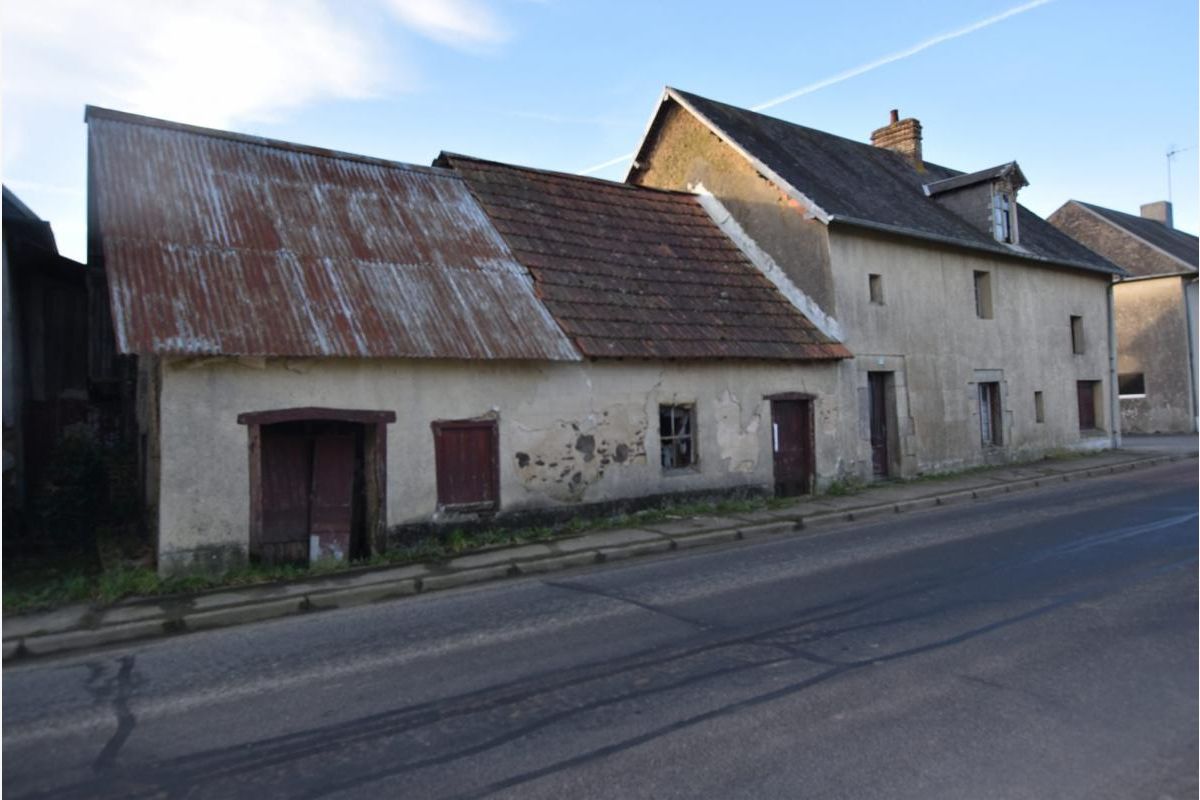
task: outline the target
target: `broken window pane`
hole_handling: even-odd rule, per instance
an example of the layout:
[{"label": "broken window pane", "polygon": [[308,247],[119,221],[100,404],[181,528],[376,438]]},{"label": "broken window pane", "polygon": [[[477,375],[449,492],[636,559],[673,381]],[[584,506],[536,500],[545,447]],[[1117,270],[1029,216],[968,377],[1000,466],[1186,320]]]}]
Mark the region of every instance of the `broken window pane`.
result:
[{"label": "broken window pane", "polygon": [[661,460],[663,469],[672,469],[692,466],[696,463],[693,442],[693,407],[681,405],[663,405],[659,407]]}]

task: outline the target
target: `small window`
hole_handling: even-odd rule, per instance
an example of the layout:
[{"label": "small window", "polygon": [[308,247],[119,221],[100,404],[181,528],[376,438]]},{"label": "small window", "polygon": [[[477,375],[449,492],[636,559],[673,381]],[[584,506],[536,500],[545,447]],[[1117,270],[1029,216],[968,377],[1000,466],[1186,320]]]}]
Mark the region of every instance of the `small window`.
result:
[{"label": "small window", "polygon": [[974,278],[975,304],[977,317],[984,319],[993,319],[992,292],[991,288],[990,273],[986,271],[974,271]]},{"label": "small window", "polygon": [[1072,353],[1077,354],[1084,354],[1084,334],[1082,320],[1082,316],[1070,316]]},{"label": "small window", "polygon": [[1045,415],[1043,393],[1042,391],[1035,391],[1034,394],[1035,416],[1035,421],[1038,423],[1044,423],[1045,419]]},{"label": "small window", "polygon": [[660,429],[661,461],[663,469],[675,469],[693,466],[697,463],[694,442],[694,407],[689,405],[659,405]]},{"label": "small window", "polygon": [[499,503],[498,465],[499,461],[499,439],[497,422],[493,419],[478,420],[436,421],[432,423],[435,446],[437,493],[439,507],[460,510],[487,510],[497,508]]},{"label": "small window", "polygon": [[872,304],[880,305],[884,304],[882,285],[882,277],[878,274],[869,274],[869,297]]},{"label": "small window", "polygon": [[981,430],[981,443],[985,446],[1000,446],[1002,442],[1002,423],[999,382],[984,382],[979,384],[979,411]]},{"label": "small window", "polygon": [[1012,203],[1011,198],[1006,192],[998,192],[993,195],[993,216],[994,236],[999,242],[1010,243],[1014,242],[1012,227]]},{"label": "small window", "polygon": [[1119,396],[1123,398],[1133,398],[1146,397],[1144,373],[1127,373],[1118,375],[1119,392]]}]

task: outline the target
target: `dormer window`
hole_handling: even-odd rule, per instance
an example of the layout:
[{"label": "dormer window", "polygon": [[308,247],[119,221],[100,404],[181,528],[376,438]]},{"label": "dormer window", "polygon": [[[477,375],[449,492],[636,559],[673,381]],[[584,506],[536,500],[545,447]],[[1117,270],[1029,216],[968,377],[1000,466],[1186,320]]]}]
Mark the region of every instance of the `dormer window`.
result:
[{"label": "dormer window", "polygon": [[923,185],[925,194],[946,210],[951,212],[983,234],[990,233],[995,241],[1009,245],[1017,245],[1019,240],[1017,192],[1028,184],[1016,162],[1010,162],[986,170],[942,179]]},{"label": "dormer window", "polygon": [[1012,203],[1010,195],[1006,192],[997,190],[993,195],[993,235],[999,242],[1014,243],[1012,220]]}]

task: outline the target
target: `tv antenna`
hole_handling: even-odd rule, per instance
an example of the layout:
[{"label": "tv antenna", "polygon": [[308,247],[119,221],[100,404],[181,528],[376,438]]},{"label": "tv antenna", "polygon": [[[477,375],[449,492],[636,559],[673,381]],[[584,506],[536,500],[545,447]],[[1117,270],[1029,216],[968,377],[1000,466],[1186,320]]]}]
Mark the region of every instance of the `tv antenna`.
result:
[{"label": "tv antenna", "polygon": [[1168,202],[1172,202],[1172,191],[1171,168],[1171,164],[1173,157],[1180,153],[1189,151],[1194,149],[1194,147],[1177,148],[1173,145],[1170,145],[1166,153],[1168,188]]}]

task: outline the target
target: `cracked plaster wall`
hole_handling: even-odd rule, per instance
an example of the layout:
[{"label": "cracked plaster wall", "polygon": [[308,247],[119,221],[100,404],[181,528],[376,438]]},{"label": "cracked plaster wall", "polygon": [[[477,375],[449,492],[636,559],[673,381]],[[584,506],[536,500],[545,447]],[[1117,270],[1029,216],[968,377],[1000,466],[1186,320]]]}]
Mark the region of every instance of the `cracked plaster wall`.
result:
[{"label": "cracked plaster wall", "polygon": [[[501,512],[663,494],[751,486],[769,488],[773,483],[768,394],[800,392],[816,395],[817,480],[825,484],[840,470],[838,365],[805,365],[758,362],[594,362],[581,364],[373,360],[185,359],[165,362],[162,370],[159,528],[161,557],[180,563],[212,546],[244,550],[248,543],[249,487],[246,427],[236,423],[238,413],[310,406],[396,412],[397,422],[387,426],[387,525],[443,520],[436,503],[436,472],[431,422],[495,415],[499,423]],[[696,408],[696,467],[667,471],[660,467],[658,404],[690,404]]]}]

